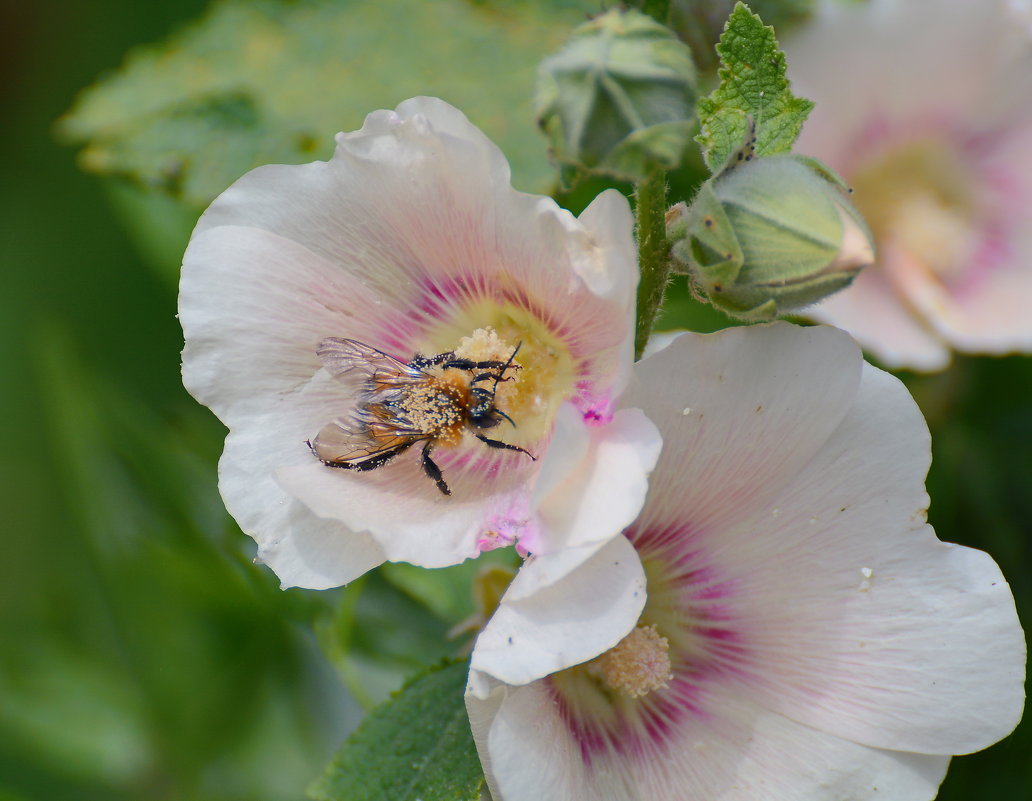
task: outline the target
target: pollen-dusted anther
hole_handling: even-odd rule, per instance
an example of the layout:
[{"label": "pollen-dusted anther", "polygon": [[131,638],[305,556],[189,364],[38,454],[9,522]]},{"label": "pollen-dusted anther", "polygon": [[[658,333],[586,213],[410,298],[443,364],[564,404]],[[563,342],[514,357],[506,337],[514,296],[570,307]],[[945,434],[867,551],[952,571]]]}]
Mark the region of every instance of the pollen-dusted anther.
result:
[{"label": "pollen-dusted anther", "polygon": [[[510,343],[502,339],[492,326],[476,328],[471,335],[462,337],[458,345],[453,352],[456,358],[478,361],[485,361],[492,360],[505,362],[514,349],[516,343]],[[508,380],[518,380],[519,368],[518,362],[514,361],[512,365],[518,369],[508,371],[505,377]]]},{"label": "pollen-dusted anther", "polygon": [[643,696],[654,690],[667,687],[672,675],[668,640],[657,632],[655,625],[636,627],[618,644],[600,657],[597,664],[598,671],[610,687],[634,698]]}]

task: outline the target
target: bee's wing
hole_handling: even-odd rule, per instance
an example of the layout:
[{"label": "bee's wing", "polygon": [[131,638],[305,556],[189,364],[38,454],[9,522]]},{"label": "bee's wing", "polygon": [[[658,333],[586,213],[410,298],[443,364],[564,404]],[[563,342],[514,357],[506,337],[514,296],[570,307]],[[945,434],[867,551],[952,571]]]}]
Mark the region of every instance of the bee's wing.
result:
[{"label": "bee's wing", "polygon": [[324,368],[333,376],[364,382],[370,392],[400,387],[423,381],[429,378],[426,373],[363,343],[349,339],[332,337],[321,340],[316,349],[316,353],[322,361]]},{"label": "bee's wing", "polygon": [[351,464],[356,465],[382,454],[397,450],[412,444],[418,438],[405,431],[384,425],[372,427],[360,421],[339,418],[324,426],[312,442],[311,447],[317,458],[324,462],[345,465]]}]

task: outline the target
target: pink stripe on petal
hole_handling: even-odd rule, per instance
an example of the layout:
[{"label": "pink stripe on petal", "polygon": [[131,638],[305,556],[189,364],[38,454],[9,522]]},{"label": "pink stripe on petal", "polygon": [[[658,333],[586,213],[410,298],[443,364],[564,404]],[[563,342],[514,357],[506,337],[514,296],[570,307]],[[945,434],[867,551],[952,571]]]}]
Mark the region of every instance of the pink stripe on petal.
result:
[{"label": "pink stripe on petal", "polygon": [[679,738],[689,720],[709,722],[720,716],[719,710],[709,707],[706,700],[714,695],[708,688],[753,679],[753,653],[734,604],[738,582],[728,578],[701,546],[702,534],[689,524],[642,526],[625,532],[642,557],[648,582],[649,601],[639,623],[656,626],[657,631],[669,640],[672,678],[668,685],[635,699],[608,688],[591,666],[579,666],[547,680],[550,695],[586,766],[610,756],[660,759]]}]

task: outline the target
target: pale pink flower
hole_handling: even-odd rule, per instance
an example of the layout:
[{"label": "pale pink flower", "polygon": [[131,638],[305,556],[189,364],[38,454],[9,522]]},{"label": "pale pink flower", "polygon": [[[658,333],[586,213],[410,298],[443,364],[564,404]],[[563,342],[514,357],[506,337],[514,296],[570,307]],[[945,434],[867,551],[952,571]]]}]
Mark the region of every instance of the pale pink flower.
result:
[{"label": "pale pink flower", "polygon": [[[546,553],[554,548],[601,545],[637,515],[660,444],[654,427],[636,410],[613,413],[612,401],[626,382],[632,358],[636,262],[629,207],[619,193],[605,192],[577,219],[548,198],[514,191],[502,153],[456,109],[435,98],[417,98],[368,116],[361,131],[339,135],[332,160],[297,166],[266,166],[245,175],[213,203],[196,228],[184,261],[179,312],[186,339],[183,370],[186,387],[230,428],[219,470],[220,489],[230,512],[259,545],[258,558],[272,567],[287,586],[327,587],[347,582],[386,559],[434,567],[457,563],[487,548],[518,542],[524,550]],[[435,482],[421,455],[421,437],[383,466],[363,472],[326,466],[306,443],[348,438],[330,424],[337,420],[368,440],[371,453],[389,440],[370,438],[362,414],[375,382],[360,369],[339,375],[356,347],[329,338],[348,339],[402,362],[454,351],[460,360],[514,363],[509,370],[433,366],[425,369],[467,388],[483,373],[478,389],[494,393],[494,428],[459,426],[436,441],[431,458],[443,476]],[[554,440],[573,451],[606,454],[593,469],[569,474],[574,465],[548,445]],[[474,434],[517,446],[527,452],[489,447]],[[433,392],[416,400],[436,403]],[[607,525],[591,525],[605,512]]]},{"label": "pale pink flower", "polygon": [[[532,590],[551,557],[532,557],[519,572],[515,604],[507,595],[475,645],[466,699],[473,732],[495,801],[684,801],[840,801],[844,799],[933,799],[951,756],[984,748],[1013,729],[1023,709],[1024,643],[1009,587],[992,559],[984,552],[940,542],[925,521],[929,436],[918,409],[899,380],[862,362],[857,346],[840,330],[778,324],[682,337],[636,366],[637,386],[622,403],[643,408],[663,434],[664,444],[641,515],[624,533],[568,575],[573,581]],[[615,563],[638,560],[644,574],[613,581]],[[568,644],[583,631],[594,649]],[[563,661],[521,655],[562,652]]]},{"label": "pale pink flower", "polygon": [[1032,351],[1032,171],[1032,24],[1026,0],[874,0],[857,4],[824,0],[813,21],[783,41],[794,91],[817,102],[795,148],[822,160],[842,174],[855,191],[854,200],[871,225],[877,244],[877,264],[863,272],[849,288],[812,309],[813,318],[844,328],[885,365],[928,371],[946,367],[952,351],[993,354]]}]

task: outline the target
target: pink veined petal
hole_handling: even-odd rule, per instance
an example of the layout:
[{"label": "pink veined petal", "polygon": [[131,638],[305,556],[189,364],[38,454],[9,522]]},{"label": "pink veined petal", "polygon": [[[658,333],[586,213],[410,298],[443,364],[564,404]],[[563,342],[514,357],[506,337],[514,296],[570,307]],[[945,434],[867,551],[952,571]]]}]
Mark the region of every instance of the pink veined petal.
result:
[{"label": "pink veined petal", "polygon": [[778,492],[815,454],[838,425],[855,396],[860,376],[859,351],[851,339],[840,331],[825,327],[805,329],[782,322],[767,326],[731,329],[712,335],[683,335],[662,351],[636,364],[636,383],[620,402],[626,408],[642,407],[651,420],[676,421],[663,433],[664,441],[678,436],[692,455],[692,479],[665,466],[674,457],[663,450],[650,482],[650,497],[660,484],[673,484],[698,526],[727,527]]},{"label": "pink veined petal", "polygon": [[960,754],[984,748],[1009,733],[1022,716],[1025,646],[1009,587],[992,559],[984,552],[940,542],[923,520],[927,499],[922,482],[929,462],[928,436],[921,415],[897,379],[868,366],[855,406],[823,449],[772,504],[730,531],[712,532],[708,545],[735,585],[736,614],[743,627],[742,692],[749,692],[761,703],[796,720],[870,746],[925,753]]},{"label": "pink veined petal", "polygon": [[[278,484],[322,518],[340,521],[353,530],[374,532],[387,561],[403,561],[429,568],[449,566],[479,555],[478,539],[489,530],[492,509],[502,518],[501,510],[512,511],[511,524],[518,525],[526,516],[518,484],[487,489],[483,492],[464,492],[464,486],[449,471],[447,462],[439,460],[447,481],[453,484],[453,497],[444,497],[421,469],[418,446],[394,460],[390,468],[364,473],[329,468],[315,461],[280,468],[275,474]],[[519,532],[502,532],[510,544]]]},{"label": "pink veined petal", "polygon": [[[980,552],[939,542],[923,520],[927,499],[923,484],[930,457],[927,429],[913,401],[898,380],[867,366],[860,389],[833,433],[774,495],[757,495],[735,507],[738,517],[714,520],[686,488],[726,473],[700,459],[700,447],[684,435],[690,430],[675,410],[645,401],[644,408],[665,435],[665,450],[652,481],[649,500],[635,530],[677,533],[668,560],[679,554],[700,592],[721,593],[722,621],[712,634],[733,645],[717,649],[707,668],[713,678],[798,721],[871,746],[927,753],[965,753],[992,744],[1014,728],[1023,707],[1024,643],[1010,591],[992,560]],[[646,563],[654,556],[650,538],[633,537]]]},{"label": "pink veined petal", "polygon": [[475,740],[485,766],[493,798],[498,801],[546,798],[550,801],[682,801],[687,798],[720,801],[840,801],[845,798],[887,801],[927,801],[935,796],[950,757],[918,755],[872,749],[793,722],[734,693],[720,690],[707,700],[715,715],[691,719],[678,728],[663,748],[610,752],[585,762],[580,745],[544,680],[521,687],[496,686],[485,698],[467,690],[466,701]]},{"label": "pink veined petal", "polygon": [[[985,185],[979,187],[985,208],[983,221],[976,233],[980,241],[971,258],[965,281],[941,297],[937,306],[924,310],[941,335],[962,351],[1000,353],[1032,350],[1032,316],[1028,307],[1032,292],[1032,236],[1026,223],[1025,211],[1032,200],[1032,123],[1024,122],[994,136],[992,148],[974,147],[971,156]],[[1032,77],[1032,67],[1025,71]]]},{"label": "pink veined petal", "polygon": [[[417,443],[393,459],[389,466],[365,473],[329,467],[317,461],[300,440],[305,452],[290,460],[286,456],[274,472],[277,484],[323,519],[339,521],[353,531],[373,531],[386,559],[433,568],[455,564],[478,555],[478,539],[494,523],[512,542],[529,516],[524,483],[533,464],[525,454],[490,449],[473,439],[464,453],[440,449],[433,454],[454,494],[445,497],[423,470],[420,451],[424,443]],[[323,385],[336,385],[323,371],[298,394],[303,398]],[[484,464],[463,470],[459,461],[469,453]]]},{"label": "pink veined petal", "polygon": [[[355,338],[369,337],[379,328],[374,300],[362,286],[353,284],[336,266],[298,243],[265,230],[226,225],[194,235],[185,258],[191,269],[184,270],[180,291],[180,318],[186,341],[183,358],[184,382],[190,392],[211,408],[228,425],[277,403],[280,396],[300,389],[321,366],[314,346],[343,319],[350,319]],[[325,419],[299,441],[314,435]]]},{"label": "pink veined petal", "polygon": [[[1013,98],[1026,96],[1032,87],[1027,65],[1032,56],[1028,31],[1002,0],[875,0],[855,6],[831,0],[822,0],[813,19],[783,39],[793,91],[816,102],[796,149],[829,161],[837,169],[847,169],[851,140],[875,116],[897,121],[932,112],[943,118],[968,121],[984,129],[1004,124],[1025,110],[1015,108]],[[919,38],[908,34],[915,29],[923,31]]]},{"label": "pink veined petal", "polygon": [[[962,351],[1003,354],[1032,349],[1032,318],[1027,304],[1032,296],[1032,262],[1024,257],[1013,257],[1005,264],[994,265],[991,272],[972,289],[951,291],[933,276],[917,257],[903,250],[894,251],[890,246],[884,259],[900,286],[900,292],[910,303],[914,312],[921,315],[940,337]],[[902,363],[917,366],[912,358]]]},{"label": "pink veined petal", "polygon": [[594,553],[565,574],[559,583],[552,582],[550,561],[564,561],[568,552],[531,558],[522,568],[499,608],[478,637],[471,663],[472,669],[510,684],[524,684],[570,666],[589,660],[615,645],[634,627],[645,603],[645,578],[636,551],[624,537],[618,536],[604,544],[593,546]]}]

